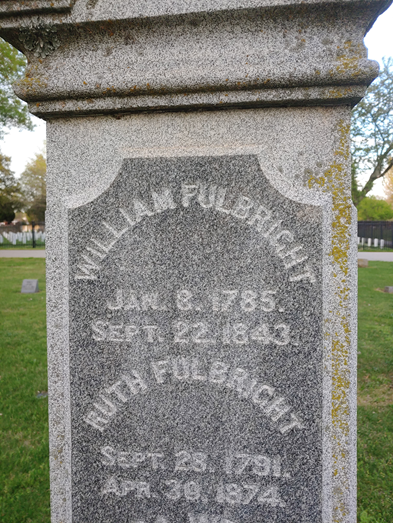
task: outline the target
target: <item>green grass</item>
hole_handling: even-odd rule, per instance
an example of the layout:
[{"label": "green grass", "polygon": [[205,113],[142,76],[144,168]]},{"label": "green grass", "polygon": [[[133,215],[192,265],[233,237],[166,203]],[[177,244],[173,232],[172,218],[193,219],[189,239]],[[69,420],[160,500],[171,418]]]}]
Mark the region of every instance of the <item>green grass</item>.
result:
[{"label": "green grass", "polygon": [[358,245],[358,252],[393,252],[393,249],[387,247],[382,249],[381,248],[377,248],[365,246]]},{"label": "green grass", "polygon": [[[38,391],[47,391],[45,308],[45,259],[32,259],[0,258],[0,301],[1,305],[0,328],[0,451],[1,458],[0,477],[0,521],[6,523],[33,523],[49,522],[48,431],[47,398],[36,398]],[[36,294],[20,294],[22,279],[39,279],[40,292]]]},{"label": "green grass", "polygon": [[358,372],[358,497],[359,519],[362,523],[391,523],[393,519],[393,295],[381,292],[385,286],[393,286],[393,263],[381,262],[369,262],[369,268],[359,268],[359,295]]},{"label": "green grass", "polygon": [[[0,523],[49,523],[48,433],[47,410],[47,398],[36,398],[38,391],[47,391],[46,367],[44,259],[0,259],[0,298],[1,302],[0,345],[1,376],[0,383],[0,450],[2,462],[0,469]],[[379,291],[385,287],[393,285],[393,263],[379,262],[369,262],[369,268],[359,269],[359,327],[358,404],[358,521],[362,523],[392,523],[393,519],[393,296]],[[23,278],[38,278],[41,293],[33,295],[20,295],[20,289]]]}]

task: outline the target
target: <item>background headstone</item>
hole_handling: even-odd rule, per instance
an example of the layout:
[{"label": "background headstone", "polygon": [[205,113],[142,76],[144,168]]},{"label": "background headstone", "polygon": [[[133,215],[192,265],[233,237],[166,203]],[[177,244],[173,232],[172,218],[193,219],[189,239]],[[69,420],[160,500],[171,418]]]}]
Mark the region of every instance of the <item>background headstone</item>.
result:
[{"label": "background headstone", "polygon": [[38,284],[38,280],[34,279],[24,279],[22,283],[21,293],[35,293],[39,292]]},{"label": "background headstone", "polygon": [[358,267],[365,268],[363,267],[368,267],[368,260],[366,259],[358,259]]},{"label": "background headstone", "polygon": [[386,286],[384,290],[385,293],[388,293],[393,294],[393,286]]}]

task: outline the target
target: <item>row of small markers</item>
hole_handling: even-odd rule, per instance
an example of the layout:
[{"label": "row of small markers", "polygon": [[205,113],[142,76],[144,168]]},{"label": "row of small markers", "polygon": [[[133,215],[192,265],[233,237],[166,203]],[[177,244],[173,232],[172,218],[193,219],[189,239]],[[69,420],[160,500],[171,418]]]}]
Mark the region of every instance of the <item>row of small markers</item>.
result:
[{"label": "row of small markers", "polygon": [[[26,232],[22,233],[20,232],[16,233],[10,232],[5,232],[0,235],[0,244],[4,243],[4,238],[6,239],[14,245],[16,245],[16,241],[21,242],[24,244],[28,241],[32,241],[32,232]],[[383,239],[380,240],[376,238],[373,240],[370,238],[362,238],[358,237],[358,244],[364,245],[367,241],[367,246],[371,247],[374,241],[374,247],[384,248],[385,240]],[[35,235],[36,240],[40,240],[45,243],[45,232],[37,231]]]},{"label": "row of small markers", "polygon": [[[0,235],[0,244],[4,243],[4,239],[8,240],[11,244],[16,245],[17,242],[22,242],[20,243],[25,244],[28,242],[32,241],[32,232],[20,232],[16,233],[12,232],[5,232]],[[45,232],[37,231],[35,234],[35,239],[40,241],[45,242]]]},{"label": "row of small markers", "polygon": [[358,244],[364,245],[366,242],[367,240],[367,246],[371,248],[372,244],[373,241],[374,243],[373,247],[377,247],[384,248],[385,242],[384,238],[380,240],[376,238],[373,240],[370,238],[362,238],[358,237]]}]

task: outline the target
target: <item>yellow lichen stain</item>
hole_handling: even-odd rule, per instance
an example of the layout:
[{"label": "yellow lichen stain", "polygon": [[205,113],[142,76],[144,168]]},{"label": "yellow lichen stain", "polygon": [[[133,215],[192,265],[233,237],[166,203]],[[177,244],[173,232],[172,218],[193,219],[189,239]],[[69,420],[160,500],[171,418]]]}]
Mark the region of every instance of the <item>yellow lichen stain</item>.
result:
[{"label": "yellow lichen stain", "polygon": [[40,74],[38,64],[30,64],[26,72],[25,77],[17,81],[15,85],[21,89],[22,93],[27,96],[30,94],[35,94],[39,92],[43,89],[48,88],[47,79]]},{"label": "yellow lichen stain", "polygon": [[29,93],[34,93],[42,89],[46,88],[48,84],[47,84],[46,80],[43,79],[39,77],[27,76],[17,82],[18,87],[20,87],[26,94]]},{"label": "yellow lichen stain", "polygon": [[[359,62],[363,57],[364,47],[361,43],[355,44],[350,40],[347,40],[344,44],[342,51],[337,53],[338,64],[335,68],[335,70],[330,70],[329,72],[331,76],[333,76],[338,73],[341,74],[349,73],[355,77],[360,75],[362,71],[361,67],[359,66]],[[337,46],[337,49],[340,49],[340,46]]]},{"label": "yellow lichen stain", "polygon": [[334,464],[333,477],[337,479],[341,489],[341,495],[335,495],[338,505],[334,511],[333,521],[337,523],[341,522],[347,513],[346,504],[343,500],[344,490],[348,490],[349,486],[348,479],[345,473],[347,456],[346,447],[349,435],[349,405],[350,369],[348,369],[351,338],[349,302],[350,289],[348,280],[349,274],[349,260],[348,255],[350,247],[351,203],[350,191],[346,182],[348,178],[348,163],[350,158],[349,139],[350,125],[341,120],[338,125],[339,144],[334,154],[335,159],[328,169],[319,177],[311,175],[308,181],[309,188],[319,187],[321,191],[330,193],[332,197],[333,211],[331,248],[329,253],[333,262],[336,294],[338,307],[332,314],[332,318],[335,322],[336,330],[330,333],[332,352],[331,360],[332,368],[332,405],[331,410],[332,422],[334,430],[332,435],[334,441],[332,458]]},{"label": "yellow lichen stain", "polygon": [[353,89],[350,87],[343,87],[339,88],[335,88],[329,89],[328,94],[330,98],[342,98],[347,96],[352,93]]},{"label": "yellow lichen stain", "polygon": [[323,190],[331,193],[333,201],[333,214],[334,218],[332,226],[333,231],[331,256],[332,255],[335,262],[340,268],[346,277],[348,273],[349,229],[351,222],[351,199],[349,195],[345,195],[346,162],[350,156],[349,146],[347,142],[347,138],[350,126],[340,121],[339,127],[340,139],[339,147],[334,153],[337,158],[325,172],[323,177],[319,177],[311,176],[308,181],[309,188],[313,188],[317,185]]}]

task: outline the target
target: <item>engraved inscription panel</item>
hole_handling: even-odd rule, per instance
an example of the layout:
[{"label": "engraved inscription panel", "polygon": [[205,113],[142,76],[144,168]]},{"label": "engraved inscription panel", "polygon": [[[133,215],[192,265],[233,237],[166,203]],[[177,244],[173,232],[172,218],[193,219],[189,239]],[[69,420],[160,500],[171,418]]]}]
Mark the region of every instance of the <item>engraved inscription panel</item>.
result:
[{"label": "engraved inscription panel", "polygon": [[322,259],[322,208],[293,202],[271,186],[254,156],[126,159],[116,180],[98,199],[69,212],[70,300],[70,373],[72,457],[72,509],[74,522],[219,523],[322,522],[322,356],[323,352]]}]

